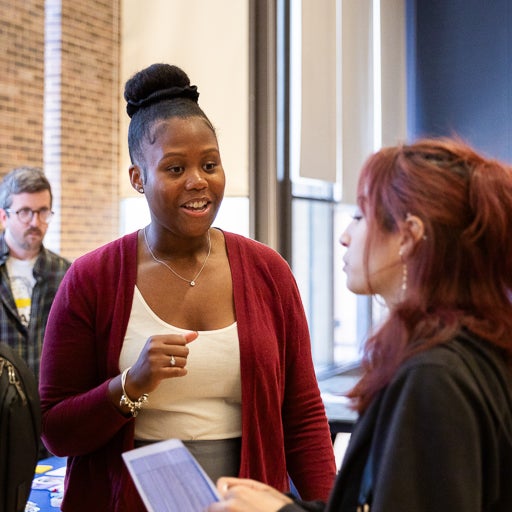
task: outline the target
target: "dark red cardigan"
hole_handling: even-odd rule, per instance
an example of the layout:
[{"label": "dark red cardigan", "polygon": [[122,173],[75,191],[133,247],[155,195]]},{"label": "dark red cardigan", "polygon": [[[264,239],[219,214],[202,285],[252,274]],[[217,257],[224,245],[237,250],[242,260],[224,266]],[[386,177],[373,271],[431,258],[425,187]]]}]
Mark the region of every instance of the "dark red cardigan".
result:
[{"label": "dark red cardigan", "polygon": [[[42,355],[40,388],[43,412],[43,437],[49,449],[58,456],[69,456],[66,489],[62,510],[71,512],[92,511],[145,511],[122,460],[121,453],[133,447],[134,422],[120,414],[108,398],[108,381],[119,374],[119,357],[131,309],[136,276],[137,233],[132,233],[77,259],[70,268],[58,292],[49,317]],[[285,260],[267,246],[241,236],[225,232],[225,238],[232,275],[240,349],[242,388],[242,446],[240,476],[261,480],[283,491],[288,489],[288,473],[304,499],[327,498],[335,476],[334,458],[328,426],[313,368],[308,328],[296,283]]]}]

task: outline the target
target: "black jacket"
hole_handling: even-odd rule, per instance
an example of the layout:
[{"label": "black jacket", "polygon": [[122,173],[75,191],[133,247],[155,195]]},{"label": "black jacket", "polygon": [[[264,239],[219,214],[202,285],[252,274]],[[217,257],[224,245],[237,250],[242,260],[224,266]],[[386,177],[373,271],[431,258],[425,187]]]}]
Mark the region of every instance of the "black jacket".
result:
[{"label": "black jacket", "polygon": [[439,346],[411,358],[404,363],[391,382],[377,397],[358,421],[353,432],[343,463],[327,505],[301,502],[282,508],[283,512],[305,510],[332,512],[355,512],[363,470],[371,448],[373,484],[372,512],[477,512],[512,511],[512,375],[494,349],[484,341],[464,334],[444,345]]}]

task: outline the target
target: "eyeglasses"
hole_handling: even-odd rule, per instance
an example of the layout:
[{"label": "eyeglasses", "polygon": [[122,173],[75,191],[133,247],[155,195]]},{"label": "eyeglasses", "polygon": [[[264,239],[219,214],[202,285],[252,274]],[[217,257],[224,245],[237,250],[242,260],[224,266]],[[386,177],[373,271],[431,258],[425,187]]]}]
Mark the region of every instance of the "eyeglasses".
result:
[{"label": "eyeglasses", "polygon": [[31,222],[35,214],[38,214],[39,220],[44,223],[49,223],[54,215],[53,211],[46,207],[41,208],[38,210],[33,210],[27,207],[25,207],[15,211],[8,209],[4,209],[8,214],[12,213],[16,214],[19,220],[23,223],[27,223]]}]

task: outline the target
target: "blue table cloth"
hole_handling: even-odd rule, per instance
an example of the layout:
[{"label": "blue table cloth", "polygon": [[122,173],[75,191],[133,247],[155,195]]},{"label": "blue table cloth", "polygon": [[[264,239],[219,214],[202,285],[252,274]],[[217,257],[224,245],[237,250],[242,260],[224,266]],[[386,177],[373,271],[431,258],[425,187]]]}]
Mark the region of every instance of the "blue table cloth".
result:
[{"label": "blue table cloth", "polygon": [[[36,473],[34,477],[33,486],[29,497],[26,509],[27,512],[37,511],[44,512],[55,512],[60,510],[60,501],[62,494],[59,490],[62,486],[64,478],[65,477],[51,474],[57,470],[66,466],[66,458],[56,457],[51,457],[39,461],[36,469]],[[53,503],[57,506],[52,506],[52,497]]]}]

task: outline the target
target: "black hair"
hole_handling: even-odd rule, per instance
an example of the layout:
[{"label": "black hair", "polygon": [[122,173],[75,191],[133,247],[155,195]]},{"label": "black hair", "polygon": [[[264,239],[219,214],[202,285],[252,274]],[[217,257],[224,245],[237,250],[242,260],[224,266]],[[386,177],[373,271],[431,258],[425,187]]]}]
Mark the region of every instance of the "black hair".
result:
[{"label": "black hair", "polygon": [[155,122],[175,117],[183,118],[198,117],[204,120],[215,134],[215,129],[210,121],[197,102],[199,95],[197,87],[191,85],[188,75],[179,67],[167,64],[156,63],[134,74],[125,84],[124,97],[127,102],[127,113],[131,119],[128,132],[128,145],[131,162],[140,166],[145,180],[146,164],[143,152],[143,143],[147,141],[152,142],[152,128]]}]

